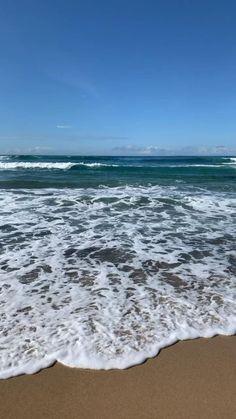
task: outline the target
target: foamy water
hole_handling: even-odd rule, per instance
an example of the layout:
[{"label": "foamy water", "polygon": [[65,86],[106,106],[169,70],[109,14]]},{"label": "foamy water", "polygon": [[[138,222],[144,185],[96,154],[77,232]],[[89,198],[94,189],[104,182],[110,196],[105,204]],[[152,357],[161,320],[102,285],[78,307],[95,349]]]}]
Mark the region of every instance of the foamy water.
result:
[{"label": "foamy water", "polygon": [[122,185],[115,187],[60,189],[16,189],[0,190],[1,247],[0,260],[1,274],[0,289],[1,327],[0,344],[0,377],[5,378],[23,373],[32,373],[57,361],[69,366],[91,368],[126,368],[157,354],[160,349],[178,340],[218,334],[234,334],[236,330],[236,299],[235,216],[236,202],[234,193],[219,191],[214,192],[196,187],[148,185],[139,187]]}]

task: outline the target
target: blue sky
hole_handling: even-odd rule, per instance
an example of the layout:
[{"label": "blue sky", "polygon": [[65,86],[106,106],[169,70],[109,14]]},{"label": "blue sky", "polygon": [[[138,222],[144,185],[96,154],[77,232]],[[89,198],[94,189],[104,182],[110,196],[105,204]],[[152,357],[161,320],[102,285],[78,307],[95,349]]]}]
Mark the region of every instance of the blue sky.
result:
[{"label": "blue sky", "polygon": [[208,154],[235,154],[236,145],[236,1],[184,0],[92,0],[49,0],[42,2],[34,0],[0,0],[0,153],[87,154]]}]

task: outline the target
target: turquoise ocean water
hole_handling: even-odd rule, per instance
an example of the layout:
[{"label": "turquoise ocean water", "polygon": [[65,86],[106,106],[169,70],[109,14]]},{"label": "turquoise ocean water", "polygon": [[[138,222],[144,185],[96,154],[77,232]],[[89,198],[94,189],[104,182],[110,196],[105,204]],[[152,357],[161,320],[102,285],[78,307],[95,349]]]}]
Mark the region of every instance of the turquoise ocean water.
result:
[{"label": "turquoise ocean water", "polygon": [[4,156],[0,157],[0,188],[86,188],[92,187],[96,188],[101,186],[112,187],[130,185],[134,186],[167,185],[173,186],[180,183],[187,185],[225,191],[235,191],[235,176],[236,158],[232,157],[111,157],[43,156],[25,156]]},{"label": "turquoise ocean water", "polygon": [[0,378],[25,373],[32,373],[51,364],[56,360],[66,365],[93,368],[124,368],[141,362],[148,357],[156,355],[160,349],[178,340],[218,334],[234,334],[236,329],[236,257],[235,253],[236,185],[236,157],[118,157],[54,156],[0,156]]}]

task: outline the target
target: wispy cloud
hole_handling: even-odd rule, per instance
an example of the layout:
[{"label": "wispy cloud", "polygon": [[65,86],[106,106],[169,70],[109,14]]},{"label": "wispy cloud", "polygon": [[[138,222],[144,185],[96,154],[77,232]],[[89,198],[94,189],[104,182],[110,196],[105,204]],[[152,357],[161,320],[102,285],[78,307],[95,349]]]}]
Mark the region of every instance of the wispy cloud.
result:
[{"label": "wispy cloud", "polygon": [[84,135],[80,134],[74,137],[83,140],[107,141],[111,140],[112,141],[126,140],[129,138],[124,136],[106,135],[100,135],[86,134]]},{"label": "wispy cloud", "polygon": [[60,81],[78,90],[82,92],[84,99],[87,95],[88,96],[92,97],[95,98],[99,97],[97,88],[95,85],[91,80],[84,76],[78,73],[66,73],[56,78]]},{"label": "wispy cloud", "polygon": [[52,151],[53,149],[53,147],[46,146],[42,146],[38,145],[30,148],[28,148],[28,151],[38,153],[36,152],[41,152]]},{"label": "wispy cloud", "polygon": [[71,125],[63,124],[58,124],[56,127],[56,128],[61,129],[70,129],[73,127]]},{"label": "wispy cloud", "polygon": [[128,146],[118,146],[113,148],[113,151],[123,154],[131,154],[150,155],[154,155],[159,153],[159,152],[163,150],[156,146],[153,146],[139,147],[131,145],[126,145]]},{"label": "wispy cloud", "polygon": [[88,97],[95,98],[99,97],[99,95],[97,87],[93,80],[87,75],[83,74],[78,66],[74,65],[67,66],[59,61],[56,65],[48,62],[47,68],[43,70],[47,75],[47,76],[56,81],[67,86],[72,88],[80,93],[81,97],[84,98]]}]

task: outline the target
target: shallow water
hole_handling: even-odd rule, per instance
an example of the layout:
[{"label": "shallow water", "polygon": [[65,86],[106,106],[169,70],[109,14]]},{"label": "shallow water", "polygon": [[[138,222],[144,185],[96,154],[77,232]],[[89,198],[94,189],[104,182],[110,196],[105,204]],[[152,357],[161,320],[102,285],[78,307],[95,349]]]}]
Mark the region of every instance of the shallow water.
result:
[{"label": "shallow water", "polygon": [[0,377],[4,378],[22,373],[31,373],[58,360],[66,365],[93,368],[125,368],[156,354],[161,348],[177,340],[217,334],[235,334],[236,326],[235,188],[236,167],[234,158],[111,158],[46,157],[30,156],[4,157],[0,158],[0,314]]}]

